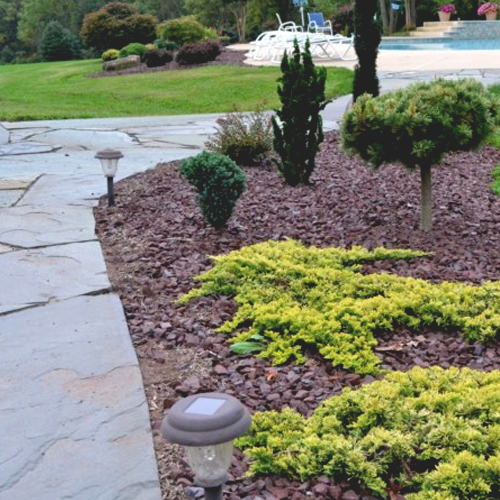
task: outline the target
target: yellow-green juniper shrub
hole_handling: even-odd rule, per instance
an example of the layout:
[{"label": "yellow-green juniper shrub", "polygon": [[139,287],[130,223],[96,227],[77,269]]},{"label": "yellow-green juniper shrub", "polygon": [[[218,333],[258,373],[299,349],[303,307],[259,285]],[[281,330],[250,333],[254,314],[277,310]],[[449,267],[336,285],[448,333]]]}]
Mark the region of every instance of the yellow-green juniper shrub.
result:
[{"label": "yellow-green juniper shrub", "polygon": [[391,483],[401,486],[407,500],[492,500],[500,497],[500,371],[487,373],[466,369],[433,367],[429,369],[417,367],[405,372],[390,372],[384,379],[354,390],[346,388],[341,395],[326,400],[308,419],[287,408],[280,412],[271,411],[254,414],[250,432],[236,443],[252,459],[250,474],[275,474],[303,480],[325,475],[337,481],[347,480],[381,499],[388,499],[388,488]]},{"label": "yellow-green juniper shrub", "polygon": [[[258,338],[264,347],[258,357],[269,358],[277,365],[292,360],[301,363],[305,361],[303,351],[305,346],[317,348],[320,354],[334,364],[361,374],[376,374],[380,361],[373,352],[377,332],[390,330],[401,324],[413,329],[435,325],[443,329],[460,329],[466,340],[483,342],[496,336],[500,327],[500,285],[491,281],[477,287],[469,284],[445,282],[436,285],[424,280],[388,274],[373,274],[363,275],[359,272],[364,263],[387,259],[410,259],[423,256],[424,252],[378,248],[372,251],[359,247],[350,249],[306,247],[298,241],[289,240],[282,242],[271,241],[246,247],[223,256],[213,257],[216,266],[198,278],[202,283],[201,288],[192,290],[182,298],[181,302],[207,295],[233,296],[238,305],[238,310],[233,319],[221,326],[220,331],[226,333],[239,332],[229,341],[233,344]],[[248,329],[240,331],[245,325],[250,325]]]}]

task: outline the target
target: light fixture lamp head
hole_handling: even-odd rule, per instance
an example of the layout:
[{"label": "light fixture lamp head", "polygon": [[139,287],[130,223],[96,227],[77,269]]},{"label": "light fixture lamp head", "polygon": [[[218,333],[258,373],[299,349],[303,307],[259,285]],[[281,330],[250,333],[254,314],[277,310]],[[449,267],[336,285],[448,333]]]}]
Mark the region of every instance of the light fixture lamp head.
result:
[{"label": "light fixture lamp head", "polygon": [[101,165],[105,176],[108,177],[114,177],[116,173],[118,164],[118,160],[124,156],[120,151],[109,148],[100,151],[94,156],[101,161]]},{"label": "light fixture lamp head", "polygon": [[235,398],[229,395],[220,393],[204,393],[187,397],[175,403],[164,418],[161,427],[162,434],[168,441],[185,446],[187,461],[195,473],[195,480],[202,487],[214,487],[223,484],[227,479],[227,472],[230,466],[233,452],[233,446],[232,441],[246,432],[251,424],[251,417],[246,407]]}]

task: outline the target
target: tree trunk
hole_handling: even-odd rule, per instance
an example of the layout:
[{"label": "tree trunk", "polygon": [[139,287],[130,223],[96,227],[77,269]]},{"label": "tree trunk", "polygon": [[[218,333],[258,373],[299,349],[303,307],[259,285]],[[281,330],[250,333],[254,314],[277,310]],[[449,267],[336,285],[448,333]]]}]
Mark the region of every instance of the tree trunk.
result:
[{"label": "tree trunk", "polygon": [[416,0],[405,0],[406,23],[406,28],[409,29],[414,29],[416,26],[416,20],[417,16],[416,11]]},{"label": "tree trunk", "polygon": [[421,181],[421,208],[420,229],[423,231],[428,231],[432,229],[432,196],[431,173],[431,165],[420,165]]},{"label": "tree trunk", "polygon": [[238,34],[239,38],[239,42],[242,43],[246,41],[246,35],[247,13],[247,2],[240,4],[236,4],[233,8],[233,13],[235,17]]},{"label": "tree trunk", "polygon": [[387,6],[386,0],[379,0],[380,11],[380,15],[382,20],[382,26],[384,35],[390,35],[391,33],[391,27],[388,9]]}]

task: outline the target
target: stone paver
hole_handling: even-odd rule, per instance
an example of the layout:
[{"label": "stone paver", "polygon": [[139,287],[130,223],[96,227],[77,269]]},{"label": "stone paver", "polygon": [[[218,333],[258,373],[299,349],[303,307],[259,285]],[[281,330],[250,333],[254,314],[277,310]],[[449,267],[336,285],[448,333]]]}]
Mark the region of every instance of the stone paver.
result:
[{"label": "stone paver", "polygon": [[[106,182],[94,153],[103,147],[117,147],[125,154],[119,165],[116,181],[164,162],[182,159],[197,153],[215,130],[217,115],[43,121],[0,124],[0,267],[2,279],[0,290],[0,430],[2,435],[0,489],[0,500],[63,500],[160,500],[160,489],[147,407],[139,368],[119,299],[111,290],[101,250],[94,233],[93,207],[106,192]],[[380,54],[378,66],[382,89],[388,90],[406,85],[416,79],[475,77],[487,85],[500,80],[500,59],[489,54],[489,64],[477,51],[472,54],[438,54],[420,53]],[[329,104],[323,114],[325,130],[335,129],[352,98],[346,96]],[[338,62],[340,66],[353,67],[354,63]]]},{"label": "stone paver", "polygon": [[0,317],[0,336],[3,353],[0,357],[0,425],[2,430],[0,500],[26,499],[49,500],[69,499],[80,500],[159,500],[158,480],[149,427],[149,418],[134,350],[131,345],[120,302],[115,294],[107,294],[94,297],[79,297]]},{"label": "stone paver", "polygon": [[0,125],[0,145],[7,144],[9,141],[9,133],[7,129],[1,124]]}]

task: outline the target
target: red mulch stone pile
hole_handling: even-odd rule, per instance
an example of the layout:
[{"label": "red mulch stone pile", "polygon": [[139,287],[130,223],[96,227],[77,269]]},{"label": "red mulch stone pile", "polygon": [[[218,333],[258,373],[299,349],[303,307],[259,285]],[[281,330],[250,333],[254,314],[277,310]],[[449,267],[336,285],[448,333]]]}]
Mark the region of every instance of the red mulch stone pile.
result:
[{"label": "red mulch stone pile", "polygon": [[[337,133],[327,133],[310,186],[288,187],[269,162],[246,168],[248,187],[226,227],[217,231],[204,222],[190,185],[178,175],[178,163],[168,164],[116,184],[116,207],[109,209],[104,199],[96,210],[97,231],[101,240],[114,288],[121,297],[133,341],[139,357],[150,408],[164,498],[170,500],[185,499],[184,486],[193,499],[200,491],[192,487],[192,475],[180,454],[170,453],[158,430],[165,411],[179,398],[196,392],[221,391],[237,396],[252,412],[289,406],[308,416],[324,399],[340,393],[344,387],[355,387],[374,380],[332,366],[310,351],[305,365],[271,366],[268,361],[231,354],[224,336],[213,331],[235,313],[235,305],[228,297],[199,299],[185,306],[172,302],[195,285],[193,277],[209,269],[211,262],[208,257],[269,239],[296,238],[309,245],[348,247],[356,245],[427,250],[433,255],[408,262],[388,262],[367,266],[363,272],[389,272],[436,281],[447,280],[480,284],[483,280],[497,280],[500,274],[500,199],[490,191],[491,170],[500,160],[500,151],[488,146],[477,152],[448,155],[442,165],[433,169],[433,198],[434,228],[426,234],[419,231],[420,175],[405,171],[401,166],[391,165],[374,172],[357,159],[339,152]],[[500,369],[500,347],[495,341],[487,345],[466,345],[458,332],[426,329],[415,333],[403,328],[381,334],[376,352],[386,369],[407,370],[413,366],[466,366],[483,370]],[[348,483],[337,484],[325,477],[303,484],[283,478],[245,478],[246,460],[237,452],[225,490],[227,499],[297,500],[302,499],[371,500],[371,496]],[[400,493],[392,492],[391,499],[405,499]]]}]

